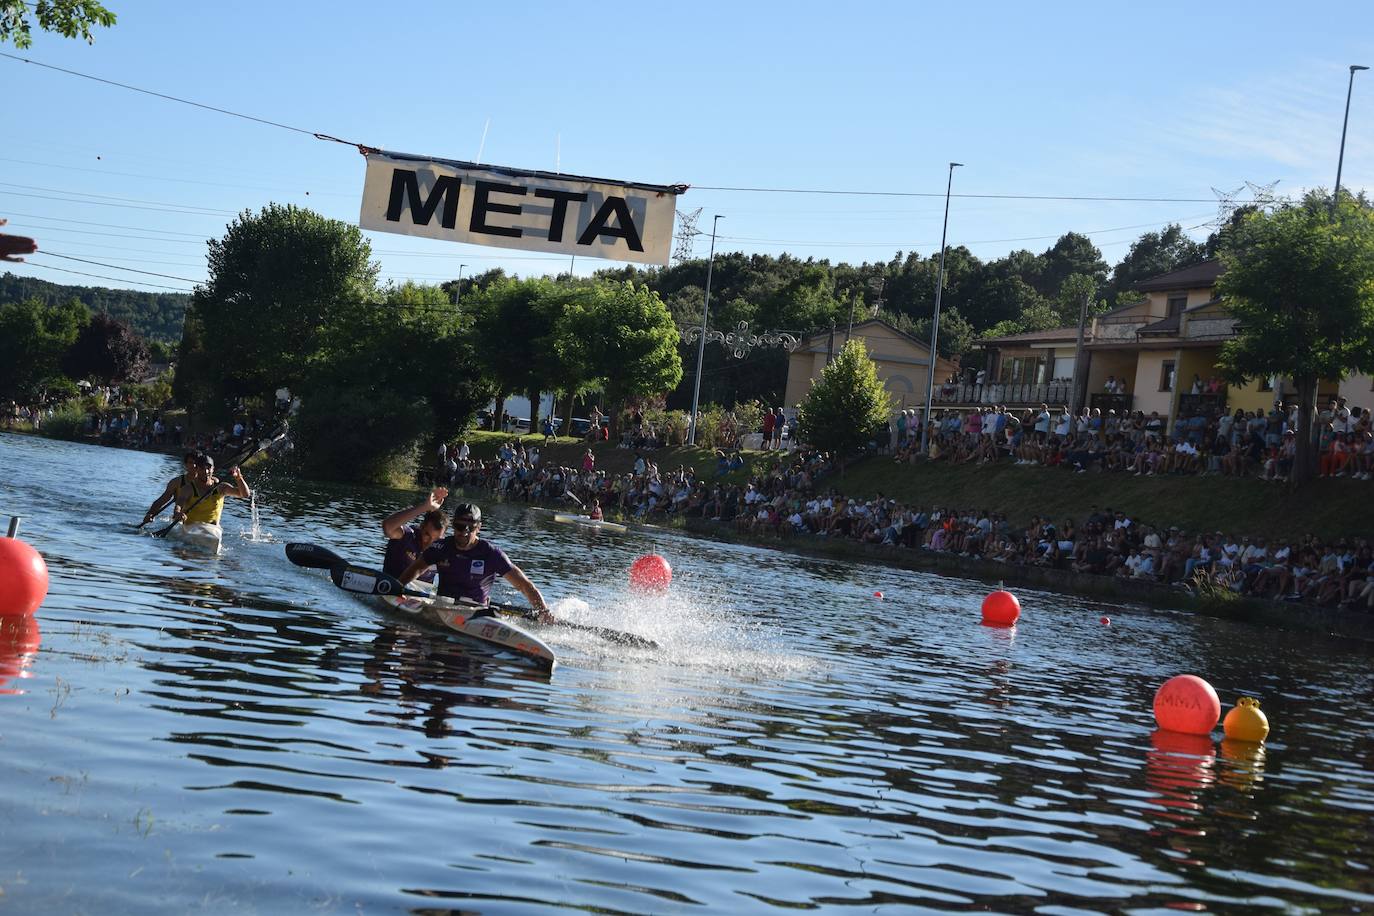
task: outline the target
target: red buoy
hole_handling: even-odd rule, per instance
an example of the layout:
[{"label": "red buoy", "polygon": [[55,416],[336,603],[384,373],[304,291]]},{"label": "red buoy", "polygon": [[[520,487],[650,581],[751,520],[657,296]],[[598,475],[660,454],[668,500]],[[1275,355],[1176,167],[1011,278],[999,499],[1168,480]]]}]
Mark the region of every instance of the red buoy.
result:
[{"label": "red buoy", "polygon": [[22,693],[17,689],[4,687],[11,678],[26,678],[32,675],[27,671],[40,645],[41,636],[37,619],[30,615],[0,615],[0,694]]},{"label": "red buoy", "polygon": [[982,602],[982,623],[987,626],[1002,627],[1014,626],[1019,618],[1020,610],[1019,600],[1010,592],[1003,590],[998,590],[987,595]]},{"label": "red buoy", "polygon": [[662,592],[668,589],[672,580],[671,566],[665,558],[655,553],[638,557],[630,567],[629,578],[632,589],[651,592]]},{"label": "red buoy", "polygon": [[1158,690],[1154,698],[1153,709],[1158,724],[1162,729],[1193,735],[1209,735],[1220,719],[1221,709],[1219,698],[1212,686],[1202,678],[1192,675],[1178,675],[1165,682]]},{"label": "red buoy", "polygon": [[1110,618],[1106,616],[1101,616],[1099,623],[1105,626],[1111,624]]},{"label": "red buoy", "polygon": [[873,594],[874,598],[881,600],[885,597],[882,591],[875,591]]},{"label": "red buoy", "polygon": [[49,574],[42,556],[29,544],[12,537],[0,537],[0,617],[11,615],[25,616],[31,614],[40,606],[48,591]]}]

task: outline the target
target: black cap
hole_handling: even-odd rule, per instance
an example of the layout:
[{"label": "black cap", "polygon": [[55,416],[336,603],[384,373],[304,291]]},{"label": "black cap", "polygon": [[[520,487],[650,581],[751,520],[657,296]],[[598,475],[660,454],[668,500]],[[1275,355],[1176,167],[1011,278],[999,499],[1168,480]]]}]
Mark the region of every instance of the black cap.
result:
[{"label": "black cap", "polygon": [[482,514],[480,508],[476,504],[466,502],[455,505],[452,511],[452,518],[456,520],[463,518],[469,518],[475,522],[480,522],[482,518]]}]

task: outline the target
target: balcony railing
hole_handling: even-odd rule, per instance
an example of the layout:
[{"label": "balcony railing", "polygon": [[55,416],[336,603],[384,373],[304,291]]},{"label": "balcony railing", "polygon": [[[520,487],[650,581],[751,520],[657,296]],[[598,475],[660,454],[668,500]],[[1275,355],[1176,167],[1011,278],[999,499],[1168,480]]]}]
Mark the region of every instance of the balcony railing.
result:
[{"label": "balcony railing", "polygon": [[1115,410],[1119,417],[1131,411],[1132,396],[1128,394],[1109,394],[1100,392],[1089,394],[1089,407],[1099,409],[1104,415],[1110,410]]},{"label": "balcony railing", "polygon": [[1057,380],[1048,384],[991,382],[980,385],[972,384],[948,383],[936,387],[932,399],[936,405],[972,405],[976,404],[1018,406],[1037,406],[1042,403],[1053,405],[1067,405],[1071,399],[1072,383],[1068,380]]}]

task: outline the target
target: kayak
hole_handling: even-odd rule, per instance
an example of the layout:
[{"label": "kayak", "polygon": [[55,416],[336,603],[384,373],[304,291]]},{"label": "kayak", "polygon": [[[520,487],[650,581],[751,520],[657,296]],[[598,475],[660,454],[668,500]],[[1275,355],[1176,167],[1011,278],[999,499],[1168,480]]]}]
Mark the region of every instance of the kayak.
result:
[{"label": "kayak", "polygon": [[[513,652],[534,663],[545,670],[552,671],[557,662],[554,651],[535,636],[516,625],[496,617],[491,609],[454,603],[449,599],[441,597],[425,598],[402,595],[382,595],[377,598],[387,608],[422,620],[445,629]],[[432,589],[431,583],[411,582],[412,587]]]},{"label": "kayak", "polygon": [[191,546],[213,553],[218,553],[220,549],[223,533],[221,526],[216,524],[197,522],[183,522],[172,529],[170,535]]},{"label": "kayak", "polygon": [[603,520],[596,520],[583,516],[559,513],[554,515],[555,522],[567,523],[619,533],[626,533],[630,530],[627,525]]}]

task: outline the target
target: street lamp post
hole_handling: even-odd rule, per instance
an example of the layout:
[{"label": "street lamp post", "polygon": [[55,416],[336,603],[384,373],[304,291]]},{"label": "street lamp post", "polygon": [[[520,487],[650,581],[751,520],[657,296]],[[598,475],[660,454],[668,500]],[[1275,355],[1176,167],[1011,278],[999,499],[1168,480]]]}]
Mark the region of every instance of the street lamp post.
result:
[{"label": "street lamp post", "polygon": [[1353,91],[1353,75],[1358,71],[1368,70],[1370,67],[1359,65],[1349,65],[1349,82],[1341,138],[1335,186],[1332,199],[1332,213],[1334,214],[1338,205],[1345,143],[1349,117],[1351,98]]},{"label": "street lamp post", "polygon": [[703,307],[703,314],[697,358],[689,429],[688,444],[694,446],[696,442],[698,412],[707,328],[715,243],[718,220],[723,216],[717,213],[713,218],[711,240]]},{"label": "street lamp post", "polygon": [[949,167],[942,239],[928,361],[929,363],[926,403],[921,425],[921,456],[928,456],[929,428],[931,419],[938,335],[945,262],[947,230],[953,171],[954,167],[961,167],[963,163],[951,162]]},{"label": "street lamp post", "polygon": [[461,286],[463,271],[467,265],[463,264],[460,264],[459,268],[454,300],[455,307],[459,306],[461,299]]}]

